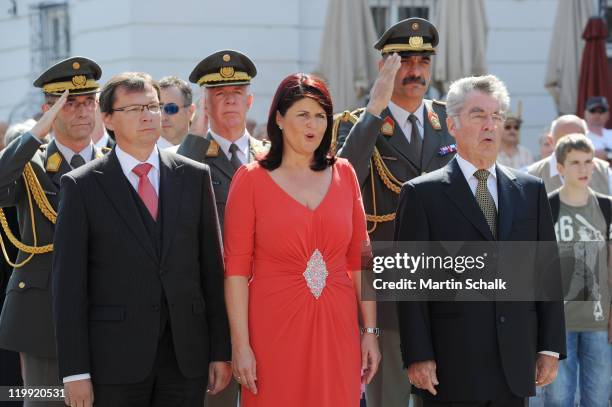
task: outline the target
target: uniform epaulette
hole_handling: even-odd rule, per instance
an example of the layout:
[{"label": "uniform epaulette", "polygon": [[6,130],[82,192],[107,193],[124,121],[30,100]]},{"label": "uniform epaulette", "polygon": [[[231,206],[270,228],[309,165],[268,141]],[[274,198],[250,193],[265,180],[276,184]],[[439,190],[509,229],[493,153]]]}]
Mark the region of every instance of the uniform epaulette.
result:
[{"label": "uniform epaulette", "polygon": [[446,106],[446,102],[444,101],[442,101],[434,99],[433,98],[432,102],[439,105]]}]

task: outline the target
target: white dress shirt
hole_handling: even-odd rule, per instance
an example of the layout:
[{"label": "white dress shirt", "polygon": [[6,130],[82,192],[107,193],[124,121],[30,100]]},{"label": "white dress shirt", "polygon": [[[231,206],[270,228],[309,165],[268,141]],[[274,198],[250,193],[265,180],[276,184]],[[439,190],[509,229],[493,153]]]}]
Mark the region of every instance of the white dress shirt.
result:
[{"label": "white dress shirt", "polygon": [[[473,195],[476,196],[476,190],[478,181],[474,175],[474,172],[478,170],[473,164],[463,158],[458,154],[455,155],[460,168],[470,188]],[[498,199],[497,177],[495,163],[487,169],[491,175],[487,179],[487,187],[495,203],[497,210],[499,210]],[[538,353],[559,358],[559,353],[548,351],[541,351]]]},{"label": "white dress shirt", "polygon": [[160,149],[167,149],[175,146],[174,145],[166,139],[164,137],[160,136],[157,141],[157,147]]},{"label": "white dress shirt", "polygon": [[[55,137],[55,142],[62,156],[66,159],[69,165],[73,157],[76,153],[72,150],[61,143]],[[77,153],[83,158],[86,163],[92,160],[93,149],[93,145],[91,142],[83,149]]]},{"label": "white dress shirt", "polygon": [[110,138],[110,137],[106,130],[104,130],[104,134],[103,135],[94,145],[99,148],[107,147],[107,144]]},{"label": "white dress shirt", "polygon": [[[247,130],[245,130],[244,134],[237,140],[233,143],[237,145],[238,149],[237,151],[237,155],[241,163],[244,164],[249,162],[249,134]],[[221,149],[228,159],[229,160],[231,156],[229,150],[232,142],[221,136],[215,133],[214,133],[211,128],[210,133],[213,138],[219,145]]]},{"label": "white dress shirt", "polygon": [[[132,171],[137,165],[144,163],[130,155],[124,151],[117,145],[115,149],[116,154],[123,172],[134,189],[138,191],[139,176]],[[156,192],[159,196],[160,170],[158,146],[154,146],[154,148],[145,162],[151,164],[152,167],[148,173],[148,177]]]},{"label": "white dress shirt", "polygon": [[[138,187],[139,177],[131,170],[137,165],[143,163],[125,152],[117,145],[115,149],[116,154],[123,172],[134,189],[138,192]],[[155,146],[149,157],[145,162],[153,165],[148,174],[149,179],[158,195],[159,195],[159,182],[160,178],[159,155],[157,146]],[[87,372],[82,374],[72,375],[63,378],[63,383],[66,383],[79,380],[91,379],[91,375]]]},{"label": "white dress shirt", "polygon": [[416,115],[417,121],[417,125],[421,139],[423,139],[424,135],[424,102],[412,113],[404,109],[390,101],[388,107],[393,117],[399,125],[404,134],[409,142],[411,137],[412,125],[408,118],[412,114]]}]

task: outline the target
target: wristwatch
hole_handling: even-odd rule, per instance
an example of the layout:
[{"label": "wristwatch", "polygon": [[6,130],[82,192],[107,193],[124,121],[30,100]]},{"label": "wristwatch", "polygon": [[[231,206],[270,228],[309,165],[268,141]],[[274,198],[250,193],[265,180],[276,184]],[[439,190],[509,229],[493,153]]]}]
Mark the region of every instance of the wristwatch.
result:
[{"label": "wristwatch", "polygon": [[376,327],[371,327],[373,328],[361,328],[361,334],[368,333],[373,334],[377,337],[381,336],[380,335],[380,328]]}]

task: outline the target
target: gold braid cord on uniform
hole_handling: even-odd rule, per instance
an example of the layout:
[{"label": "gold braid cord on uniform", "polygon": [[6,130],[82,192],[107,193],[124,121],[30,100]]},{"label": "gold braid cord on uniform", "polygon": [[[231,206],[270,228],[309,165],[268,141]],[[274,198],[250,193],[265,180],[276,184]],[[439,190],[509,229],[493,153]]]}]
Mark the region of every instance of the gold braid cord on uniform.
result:
[{"label": "gold braid cord on uniform", "polygon": [[[396,215],[395,212],[382,215],[377,215],[376,194],[374,184],[374,168],[386,187],[396,194],[400,193],[403,182],[399,180],[393,175],[384,162],[378,149],[374,147],[373,155],[370,161],[370,172],[372,195],[373,214],[366,214],[366,221],[373,223],[372,227],[368,229],[368,233],[372,233],[376,228],[378,223],[393,221]],[[332,130],[332,152],[336,147],[337,137],[339,126],[341,122],[350,122],[354,125],[358,120],[357,113],[361,113],[366,109],[362,108],[352,112],[346,111],[335,115]]]},{"label": "gold braid cord on uniform", "polygon": [[34,255],[47,253],[53,251],[53,244],[49,244],[42,246],[37,246],[37,237],[32,196],[42,214],[53,224],[56,224],[57,214],[48,200],[32,167],[31,163],[27,163],[24,169],[23,177],[25,182],[25,187],[29,205],[30,215],[32,223],[33,246],[27,245],[17,239],[10,229],[4,211],[0,207],[0,224],[10,242],[19,250],[30,255],[20,263],[13,263],[9,258],[2,235],[0,235],[0,244],[4,257],[9,265],[16,268],[22,267],[32,259]]}]

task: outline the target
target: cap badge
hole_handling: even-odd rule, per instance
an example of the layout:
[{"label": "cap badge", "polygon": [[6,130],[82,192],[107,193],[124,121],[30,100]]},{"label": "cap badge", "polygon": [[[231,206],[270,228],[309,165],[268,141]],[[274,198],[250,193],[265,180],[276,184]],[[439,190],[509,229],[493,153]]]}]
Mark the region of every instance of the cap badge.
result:
[{"label": "cap badge", "polygon": [[420,26],[418,22],[414,22],[411,26],[412,30],[416,31],[418,30]]},{"label": "cap badge", "polygon": [[419,36],[413,36],[409,38],[409,45],[413,47],[421,47],[423,44],[423,37]]},{"label": "cap badge", "polygon": [[222,67],[219,72],[222,77],[225,78],[230,78],[234,76],[235,71],[233,67]]},{"label": "cap badge", "polygon": [[87,83],[87,79],[85,75],[76,75],[72,77],[72,83],[76,88],[80,88],[85,87],[86,83]]},{"label": "cap badge", "polygon": [[80,68],[80,63],[78,62],[73,62],[72,67],[75,71],[76,70]]}]

